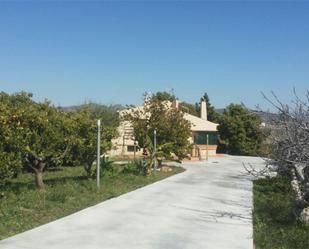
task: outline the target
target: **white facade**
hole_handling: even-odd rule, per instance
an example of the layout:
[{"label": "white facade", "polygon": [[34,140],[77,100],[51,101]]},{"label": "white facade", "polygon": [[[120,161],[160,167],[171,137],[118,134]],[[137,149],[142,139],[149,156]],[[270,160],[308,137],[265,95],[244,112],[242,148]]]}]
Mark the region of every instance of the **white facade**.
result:
[{"label": "white facade", "polygon": [[[191,157],[205,157],[208,152],[209,156],[216,154],[216,150],[217,146],[215,145],[198,144],[194,144],[194,139],[193,134],[197,132],[217,132],[217,128],[218,124],[211,122],[207,120],[207,113],[206,102],[201,102],[201,118],[184,112],[184,118],[190,122],[191,126],[192,136],[189,140],[193,144],[193,149],[191,153]],[[138,148],[137,143],[135,143],[133,129],[130,122],[126,121],[122,121],[119,127],[118,126],[119,137],[112,140],[113,146],[112,150],[108,153],[112,156],[126,156],[131,157],[135,155],[142,155],[142,150]],[[129,109],[121,111],[119,114],[121,116],[125,113],[138,110],[143,113],[144,107],[137,107],[135,108]],[[174,103],[168,102],[169,108],[178,108],[178,101],[172,102]]]}]

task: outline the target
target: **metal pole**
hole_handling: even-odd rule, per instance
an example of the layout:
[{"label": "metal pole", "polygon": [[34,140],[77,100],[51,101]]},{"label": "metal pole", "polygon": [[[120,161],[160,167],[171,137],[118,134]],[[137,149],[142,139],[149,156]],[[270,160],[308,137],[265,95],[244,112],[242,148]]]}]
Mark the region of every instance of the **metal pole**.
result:
[{"label": "metal pole", "polygon": [[207,140],[206,143],[206,159],[208,162],[209,154],[208,148],[209,140],[209,136],[207,133],[206,140]]},{"label": "metal pole", "polygon": [[100,143],[101,145],[100,138],[100,129],[101,124],[100,120],[97,120],[97,163],[96,167],[97,166],[96,170],[97,176],[97,187],[100,188]]},{"label": "metal pole", "polygon": [[136,158],[136,141],[134,139],[134,161]]},{"label": "metal pole", "polygon": [[126,154],[125,153],[125,135],[123,135],[123,140],[122,151],[122,155]]},{"label": "metal pole", "polygon": [[156,172],[157,168],[157,160],[156,149],[157,145],[156,136],[156,128],[154,131],[154,156],[155,154],[154,163],[154,169]]}]

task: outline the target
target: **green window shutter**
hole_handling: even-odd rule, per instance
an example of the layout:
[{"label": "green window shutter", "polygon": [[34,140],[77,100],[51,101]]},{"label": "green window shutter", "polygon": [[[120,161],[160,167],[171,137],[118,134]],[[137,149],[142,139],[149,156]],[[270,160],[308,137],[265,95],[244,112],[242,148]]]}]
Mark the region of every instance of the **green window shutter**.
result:
[{"label": "green window shutter", "polygon": [[195,144],[204,145],[208,144],[207,143],[207,133],[208,135],[209,145],[217,145],[218,141],[218,136],[217,132],[208,132],[198,131],[193,133],[194,141]]}]

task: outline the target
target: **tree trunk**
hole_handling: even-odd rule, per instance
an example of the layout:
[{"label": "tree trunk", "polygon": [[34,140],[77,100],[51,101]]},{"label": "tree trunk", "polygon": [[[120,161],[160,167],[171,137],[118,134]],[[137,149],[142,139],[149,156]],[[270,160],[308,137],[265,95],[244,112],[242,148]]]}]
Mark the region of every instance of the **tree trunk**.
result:
[{"label": "tree trunk", "polygon": [[84,166],[84,168],[86,172],[86,177],[89,179],[91,179],[92,175],[91,168],[92,170],[92,162],[90,163],[86,163]]},{"label": "tree trunk", "polygon": [[299,171],[297,171],[297,167],[295,164],[295,168],[292,168],[291,173],[292,178],[291,183],[292,188],[295,194],[295,204],[293,212],[297,219],[301,221],[301,222],[305,224],[309,224],[309,208],[307,200],[305,198],[306,195],[303,192],[304,189],[301,186],[301,181]]},{"label": "tree trunk", "polygon": [[300,216],[300,221],[305,224],[309,224],[309,207],[305,208],[301,211]]},{"label": "tree trunk", "polygon": [[43,180],[43,171],[39,170],[36,170],[35,173],[35,180],[36,186],[39,190],[43,190],[45,187]]}]

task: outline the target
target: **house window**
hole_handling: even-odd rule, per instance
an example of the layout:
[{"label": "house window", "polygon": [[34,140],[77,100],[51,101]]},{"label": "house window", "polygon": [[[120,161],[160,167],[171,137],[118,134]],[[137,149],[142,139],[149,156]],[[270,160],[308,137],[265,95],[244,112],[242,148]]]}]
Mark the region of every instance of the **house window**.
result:
[{"label": "house window", "polygon": [[197,132],[193,132],[194,144],[203,145],[203,144],[207,144],[207,133],[208,135],[208,144],[211,145],[217,145],[218,143],[218,136],[217,132],[209,132],[199,131]]},{"label": "house window", "polygon": [[[134,147],[136,146],[132,145],[128,145],[127,148],[127,152],[134,152]],[[137,145],[136,147],[136,151],[139,151],[139,147]]]}]

